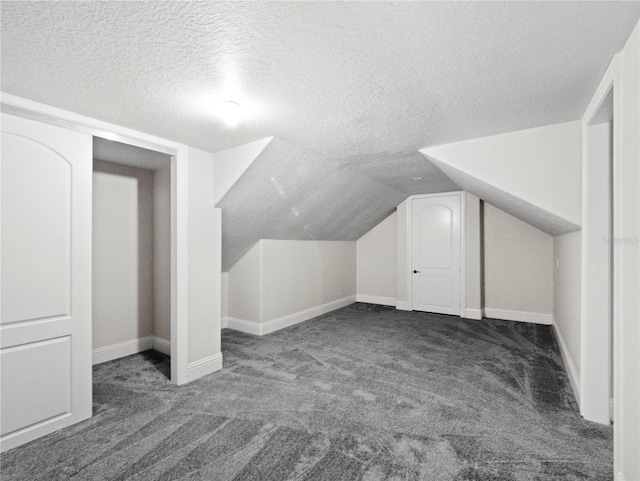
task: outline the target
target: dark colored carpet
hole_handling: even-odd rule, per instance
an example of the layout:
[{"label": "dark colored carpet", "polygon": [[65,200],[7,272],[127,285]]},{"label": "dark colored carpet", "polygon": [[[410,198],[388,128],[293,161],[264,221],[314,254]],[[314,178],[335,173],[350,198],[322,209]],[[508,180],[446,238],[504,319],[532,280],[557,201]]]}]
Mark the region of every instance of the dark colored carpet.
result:
[{"label": "dark colored carpet", "polygon": [[224,370],[178,389],[165,378],[169,359],[151,351],[94,367],[94,418],[3,454],[1,480],[231,480],[235,481],[466,480],[612,480],[612,429],[580,419],[551,327],[503,321],[471,321],[445,316],[407,312],[359,303],[261,338],[229,330],[223,331]]}]

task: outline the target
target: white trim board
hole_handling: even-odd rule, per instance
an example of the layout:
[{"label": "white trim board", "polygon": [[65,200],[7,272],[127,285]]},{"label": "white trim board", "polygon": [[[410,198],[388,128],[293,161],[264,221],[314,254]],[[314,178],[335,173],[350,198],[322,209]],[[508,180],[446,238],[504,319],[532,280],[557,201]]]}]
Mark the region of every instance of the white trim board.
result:
[{"label": "white trim board", "polygon": [[305,321],[352,304],[356,301],[357,296],[354,295],[333,301],[301,311],[263,323],[259,323],[230,317],[228,317],[228,326],[229,328],[255,335],[262,336]]},{"label": "white trim board", "polygon": [[531,323],[547,325],[552,325],[553,318],[552,314],[547,314],[522,311],[509,310],[490,308],[484,308],[484,317],[496,319]]},{"label": "white trim board", "polygon": [[221,370],[223,366],[223,357],[222,353],[217,353],[219,354],[212,355],[197,361],[192,362],[187,365],[187,382],[191,382],[204,376]]},{"label": "white trim board", "polygon": [[153,340],[151,336],[135,339],[114,344],[95,349],[92,350],[92,365],[94,365],[110,361],[148,350],[153,348]]},{"label": "white trim board", "polygon": [[481,320],[483,316],[482,311],[482,309],[466,308],[465,308],[463,312],[463,317],[467,319],[477,320]]},{"label": "white trim board", "polygon": [[126,341],[106,346],[92,350],[92,365],[95,365],[129,356],[141,352],[152,349],[170,356],[170,342],[156,336],[147,336],[145,337]]},{"label": "white trim board", "polygon": [[376,296],[361,294],[356,294],[356,302],[360,302],[372,304],[381,305],[391,306],[395,307],[397,302],[396,298],[390,297],[380,296]]},{"label": "white trim board", "polygon": [[580,385],[580,377],[579,372],[573,360],[570,355],[565,339],[564,339],[560,330],[554,322],[553,326],[555,334],[559,344],[560,350],[566,369],[578,406],[581,406]]},{"label": "white trim board", "polygon": [[412,311],[412,309],[410,303],[407,301],[397,301],[396,304],[396,309],[399,310],[408,311]]},{"label": "white trim board", "polygon": [[171,355],[171,345],[170,341],[164,339],[157,336],[152,336],[152,349],[169,356]]},{"label": "white trim board", "polygon": [[261,323],[230,317],[230,315],[227,319],[227,328],[259,336],[264,334],[261,331]]}]

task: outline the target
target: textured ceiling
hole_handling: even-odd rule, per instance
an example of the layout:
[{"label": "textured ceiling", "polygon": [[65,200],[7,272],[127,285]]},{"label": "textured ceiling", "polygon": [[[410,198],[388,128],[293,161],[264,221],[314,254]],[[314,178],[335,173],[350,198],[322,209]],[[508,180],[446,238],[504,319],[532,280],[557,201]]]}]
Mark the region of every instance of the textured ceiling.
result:
[{"label": "textured ceiling", "polygon": [[[449,178],[417,152],[397,157],[393,160],[377,159],[356,159],[336,160],[276,138],[266,148],[217,205],[222,208],[223,252],[222,269],[226,272],[260,239],[337,240],[356,240],[391,213],[395,207],[410,195],[423,192],[446,192],[460,189]],[[409,175],[423,179],[407,180],[404,173],[400,178],[398,172],[406,163]]]},{"label": "textured ceiling", "polygon": [[[620,50],[640,15],[639,2],[85,2],[2,2],[1,90],[17,95],[214,152],[271,135],[277,138],[223,199],[225,264],[229,266],[229,249],[261,237],[347,239],[359,236],[387,214],[392,203],[407,193],[430,192],[429,183],[442,187],[446,181],[416,152],[423,147],[579,119],[612,56]],[[220,101],[230,99],[240,102],[245,116],[236,128],[227,127],[216,113]],[[267,204],[278,195],[277,181],[300,214],[282,218],[286,202]],[[419,188],[411,178],[424,171],[437,177]]]},{"label": "textured ceiling", "polygon": [[117,163],[139,168],[150,170],[154,170],[162,167],[170,162],[171,156],[167,154],[162,153],[126,144],[97,137],[93,138],[93,158],[99,160]]}]

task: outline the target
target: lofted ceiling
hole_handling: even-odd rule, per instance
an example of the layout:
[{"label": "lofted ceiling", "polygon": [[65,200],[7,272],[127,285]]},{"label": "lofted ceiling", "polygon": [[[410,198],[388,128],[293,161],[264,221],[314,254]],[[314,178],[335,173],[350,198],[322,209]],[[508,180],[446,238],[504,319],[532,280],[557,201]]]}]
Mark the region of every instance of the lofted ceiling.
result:
[{"label": "lofted ceiling", "polygon": [[[66,2],[2,2],[1,41],[2,91],[215,152],[269,136],[276,138],[220,202],[223,209],[224,262],[226,269],[258,238],[355,239],[375,225],[409,194],[458,189],[456,185],[417,152],[423,147],[579,119],[613,55],[619,51],[640,16],[639,2]],[[237,127],[228,127],[219,116],[220,101],[232,99],[241,104],[243,118]]]},{"label": "lofted ceiling", "polygon": [[458,186],[418,152],[392,156],[364,159],[360,157],[342,159],[311,151],[276,137],[265,149],[217,205],[222,208],[223,253],[222,269],[227,272],[259,239],[326,240],[356,240],[384,219],[409,195],[426,192],[443,192],[460,190]]}]

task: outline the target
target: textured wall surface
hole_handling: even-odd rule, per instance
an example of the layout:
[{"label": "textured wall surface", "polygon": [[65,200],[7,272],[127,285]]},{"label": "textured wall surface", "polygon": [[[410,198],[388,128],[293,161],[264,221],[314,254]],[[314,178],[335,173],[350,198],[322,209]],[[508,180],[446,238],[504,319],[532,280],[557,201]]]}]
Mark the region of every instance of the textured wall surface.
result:
[{"label": "textured wall surface", "polygon": [[287,241],[279,240],[261,240],[263,252],[262,265],[262,322],[266,322],[345,298],[356,294],[356,242]]},{"label": "textured wall surface", "polygon": [[188,194],[188,357],[188,362],[193,362],[221,352],[220,328],[221,324],[221,239],[220,234],[221,212],[213,206],[213,161],[212,154],[189,147],[186,158],[189,163],[187,184]]},{"label": "textured wall surface", "polygon": [[554,272],[553,287],[554,291],[553,302],[553,312],[555,325],[566,343],[571,358],[579,376],[581,365],[581,263],[581,231],[576,231],[553,238],[554,266]]},{"label": "textured wall surface", "polygon": [[[408,194],[453,190],[452,183],[415,154],[419,148],[578,119],[613,54],[620,50],[639,16],[640,4],[631,2],[1,2],[2,86],[3,91],[215,152],[269,136],[276,139],[223,200],[225,237],[223,270],[227,269],[260,238],[355,240],[387,216]],[[241,103],[241,123],[229,128],[220,117],[220,102],[231,99]]]},{"label": "textured wall surface", "polygon": [[227,274],[227,310],[228,316],[259,323],[262,319],[262,247],[260,241],[240,259]]},{"label": "textured wall surface", "polygon": [[465,232],[465,289],[466,309],[480,309],[483,307],[482,302],[482,284],[483,244],[482,235],[483,223],[481,201],[476,197],[468,193],[465,196]]},{"label": "textured wall surface", "polygon": [[357,295],[381,296],[396,299],[397,291],[397,214],[394,212],[379,224],[357,240]]},{"label": "textured wall surface", "polygon": [[[624,387],[620,390],[621,400],[617,420],[618,426],[624,426],[616,437],[622,448],[617,456],[623,479],[640,479],[640,411],[637,407],[640,403],[640,350],[638,346],[640,339],[640,300],[638,296],[640,289],[640,250],[637,245],[633,246],[629,245],[623,249],[621,272],[622,285],[620,291],[621,302],[620,313],[622,323],[620,333],[621,340],[619,365],[621,372],[619,383]],[[621,202],[624,206],[620,223],[623,227],[617,234],[624,238],[640,238],[640,193],[638,187],[640,180],[640,145],[638,137],[640,130],[640,39],[640,24],[637,24],[622,53],[622,78],[620,83],[622,92],[622,112],[614,118],[614,129],[616,122],[621,131],[620,154],[621,158],[622,196]]]},{"label": "textured wall surface", "polygon": [[153,331],[154,300],[153,287],[153,175],[151,171],[94,160],[93,186],[92,267],[92,322],[93,349],[152,335]]},{"label": "textured wall surface", "polygon": [[154,309],[153,334],[168,341],[171,339],[171,166],[169,163],[153,172],[153,271]]},{"label": "textured wall surface", "polygon": [[553,238],[541,231],[513,217],[497,208],[484,203],[484,307],[489,308],[547,314],[553,313]]}]

